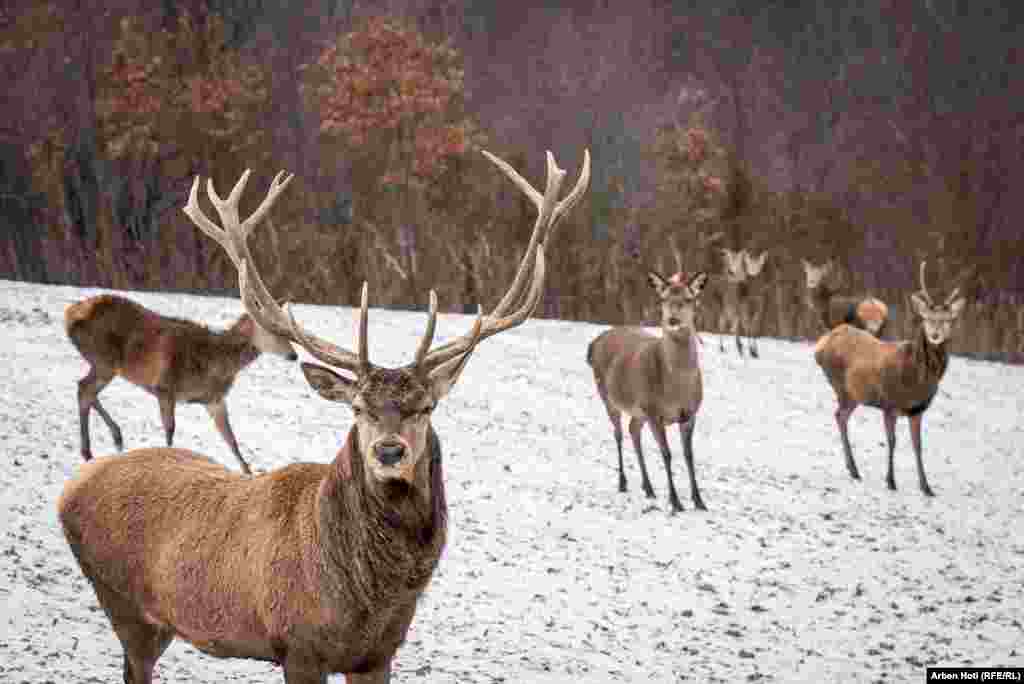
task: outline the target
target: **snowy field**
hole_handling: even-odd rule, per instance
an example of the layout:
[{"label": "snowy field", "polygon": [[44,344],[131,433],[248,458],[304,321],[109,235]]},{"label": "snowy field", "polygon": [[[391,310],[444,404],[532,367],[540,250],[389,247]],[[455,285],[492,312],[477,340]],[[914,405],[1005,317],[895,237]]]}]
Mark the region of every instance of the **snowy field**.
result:
[{"label": "snowy field", "polygon": [[[550,683],[663,682],[923,682],[926,665],[1024,665],[1024,368],[954,359],[924,423],[925,464],[936,498],[929,501],[918,490],[906,420],[898,423],[897,493],[886,490],[882,414],[862,408],[850,422],[862,483],[847,477],[832,414],[835,402],[806,344],[762,340],[762,360],[740,360],[731,344],[723,355],[713,334],[702,351],[706,396],[694,436],[698,476],[708,513],[692,510],[677,429],[671,429],[676,481],[686,512],[668,515],[664,468],[650,433],[643,438],[658,499],[646,500],[627,438],[628,494],[618,493],[613,435],[585,361],[586,345],[604,326],[534,320],[482,343],[455,389],[433,419],[443,443],[450,514],[449,544],[396,661],[396,682]],[[87,368],[63,334],[64,306],[99,290],[0,282],[0,446],[0,683],[120,682],[121,648],[62,537],[54,506],[63,484],[80,465],[75,384]],[[352,422],[348,408],[316,397],[296,365],[264,356],[240,376],[228,401],[236,434],[253,467],[268,469],[298,460],[329,462]],[[157,666],[157,679],[166,682],[280,682],[280,672],[266,663],[211,658],[176,640]],[[120,379],[101,395],[131,448],[163,443],[157,400]],[[386,366],[411,360],[426,314],[370,309],[370,359]],[[241,310],[239,300],[133,292],[134,299],[161,312],[225,327]],[[236,470],[236,463],[201,406],[178,406],[176,445],[202,451]],[[354,345],[352,309],[298,306],[302,323],[345,346]],[[442,315],[438,341],[469,329],[469,316]],[[93,412],[93,451],[100,456],[113,448],[109,433]]]}]

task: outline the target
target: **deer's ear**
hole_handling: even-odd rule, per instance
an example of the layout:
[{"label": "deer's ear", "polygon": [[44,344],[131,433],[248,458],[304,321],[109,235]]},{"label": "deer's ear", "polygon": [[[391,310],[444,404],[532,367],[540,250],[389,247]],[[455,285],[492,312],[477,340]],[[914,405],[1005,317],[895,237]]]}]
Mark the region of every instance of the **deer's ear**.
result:
[{"label": "deer's ear", "polygon": [[648,282],[660,295],[664,289],[668,286],[668,281],[659,274],[653,271],[648,271],[647,276]]},{"label": "deer's ear", "polygon": [[700,295],[707,284],[708,278],[708,274],[702,271],[695,274],[689,281],[688,286],[693,296],[696,297]]},{"label": "deer's ear", "polygon": [[954,318],[958,318],[962,312],[965,304],[965,297],[960,297],[955,300],[949,305],[950,310]]},{"label": "deer's ear", "polygon": [[323,366],[303,361],[301,368],[309,384],[321,396],[327,400],[351,404],[356,396],[356,382],[346,378]]}]

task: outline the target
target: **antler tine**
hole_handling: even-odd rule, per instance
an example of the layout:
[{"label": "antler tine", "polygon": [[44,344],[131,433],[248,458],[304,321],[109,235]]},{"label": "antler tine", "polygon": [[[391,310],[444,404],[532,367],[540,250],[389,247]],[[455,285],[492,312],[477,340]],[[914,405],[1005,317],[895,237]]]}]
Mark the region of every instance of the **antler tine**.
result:
[{"label": "antler tine", "polygon": [[[207,196],[220,216],[223,227],[218,227],[202,211],[198,203],[199,175],[195,178],[184,211],[201,230],[221,245],[238,270],[240,294],[244,307],[258,324],[270,331],[295,341],[322,362],[359,373],[368,365],[367,355],[358,356],[308,332],[295,319],[290,306],[286,305],[287,311],[271,296],[258,271],[247,244],[248,235],[263,219],[295,175],[281,171],[275,176],[267,194],[255,212],[243,222],[239,218],[238,204],[251,173],[247,168],[225,200],[217,194],[211,177],[207,183]],[[364,283],[360,330],[365,334],[366,302],[366,288]],[[365,351],[365,343],[361,343],[361,351]]]},{"label": "antler tine", "polygon": [[193,222],[198,228],[221,246],[236,268],[240,268],[240,257],[237,253],[227,233],[209,219],[199,206],[198,199],[198,191],[200,176],[197,175],[191,187],[187,204],[182,210]]},{"label": "antler tine", "polygon": [[436,326],[437,308],[437,296],[435,290],[431,289],[429,295],[430,300],[429,307],[429,313],[427,327],[416,353],[415,360],[415,365],[419,366],[426,356],[433,341]]},{"label": "antler tine", "polygon": [[926,262],[924,259],[921,263],[919,271],[919,277],[921,288],[921,293],[929,304],[930,305],[935,306],[926,285],[925,279],[926,269]]},{"label": "antler tine", "polygon": [[361,301],[358,328],[357,339],[358,359],[362,368],[369,368],[368,343],[368,281],[364,280],[361,295]]},{"label": "antler tine", "polygon": [[[485,316],[481,310],[478,321],[482,329],[476,334],[470,334],[442,345],[432,351],[418,352],[416,365],[427,372],[448,360],[470,351],[477,341],[469,342],[470,337],[479,340],[520,324],[534,312],[543,291],[545,269],[543,247],[551,233],[551,229],[565,213],[577,203],[589,185],[590,175],[590,152],[585,150],[580,176],[572,191],[561,201],[556,201],[566,172],[558,166],[551,151],[546,153],[547,179],[544,195],[539,192],[505,161],[482,149],[483,154],[491,161],[528,196],[537,208],[538,214],[527,250],[520,263],[513,283],[490,315]],[[529,279],[529,291],[524,293]],[[518,304],[516,311],[509,311]]]}]

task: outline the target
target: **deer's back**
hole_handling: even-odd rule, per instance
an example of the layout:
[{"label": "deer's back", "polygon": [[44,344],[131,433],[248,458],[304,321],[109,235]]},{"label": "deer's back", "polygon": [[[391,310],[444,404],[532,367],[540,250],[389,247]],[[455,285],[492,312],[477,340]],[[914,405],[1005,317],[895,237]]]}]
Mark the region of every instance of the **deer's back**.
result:
[{"label": "deer's back", "polygon": [[858,402],[881,408],[893,408],[908,410],[930,396],[930,392],[922,392],[914,380],[918,372],[912,361],[910,342],[881,341],[866,331],[844,323],[820,338],[815,349],[815,359],[837,392]]},{"label": "deer's back", "polygon": [[[316,496],[330,466],[321,464],[295,464],[258,477],[246,478],[196,453],[181,449],[155,448],[95,459],[85,464],[65,486],[57,505],[66,537],[87,577],[130,600],[151,623],[166,625],[207,652],[223,655],[258,656],[275,620],[292,620],[317,599],[309,568],[316,568],[314,545],[318,541],[315,526]],[[220,634],[220,647],[210,638]]]}]

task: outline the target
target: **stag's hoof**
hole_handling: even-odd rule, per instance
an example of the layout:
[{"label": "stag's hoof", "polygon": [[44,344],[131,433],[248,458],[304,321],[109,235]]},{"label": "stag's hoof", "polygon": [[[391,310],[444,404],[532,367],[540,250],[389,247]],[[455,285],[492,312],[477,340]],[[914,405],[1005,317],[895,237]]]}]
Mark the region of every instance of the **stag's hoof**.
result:
[{"label": "stag's hoof", "polygon": [[935,494],[928,484],[924,484],[920,487],[923,494],[929,497],[934,497]]},{"label": "stag's hoof", "polygon": [[628,491],[627,484],[625,478],[620,478],[619,485],[619,491],[620,493],[624,493]]},{"label": "stag's hoof", "polygon": [[693,499],[694,507],[698,510],[703,511],[707,511],[707,508],[703,501],[698,497]]},{"label": "stag's hoof", "polygon": [[888,480],[887,481],[887,486],[889,490],[893,491],[897,491],[897,488],[895,483],[894,480],[890,479]]},{"label": "stag's hoof", "polygon": [[651,499],[656,498],[656,494],[651,485],[646,483],[643,487],[643,490],[647,498]]}]

